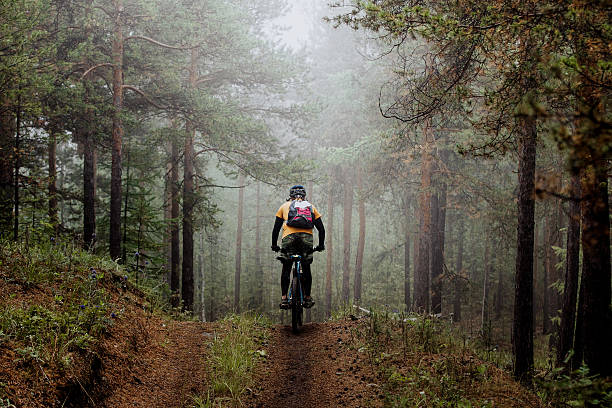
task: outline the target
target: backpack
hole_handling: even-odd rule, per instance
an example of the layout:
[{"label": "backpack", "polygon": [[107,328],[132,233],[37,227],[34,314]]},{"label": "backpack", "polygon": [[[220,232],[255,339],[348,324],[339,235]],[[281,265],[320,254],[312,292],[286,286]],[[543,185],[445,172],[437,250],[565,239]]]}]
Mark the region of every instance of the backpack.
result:
[{"label": "backpack", "polygon": [[288,217],[286,224],[289,226],[298,228],[311,229],[314,227],[314,217],[312,205],[307,201],[303,201],[293,200],[289,208]]}]

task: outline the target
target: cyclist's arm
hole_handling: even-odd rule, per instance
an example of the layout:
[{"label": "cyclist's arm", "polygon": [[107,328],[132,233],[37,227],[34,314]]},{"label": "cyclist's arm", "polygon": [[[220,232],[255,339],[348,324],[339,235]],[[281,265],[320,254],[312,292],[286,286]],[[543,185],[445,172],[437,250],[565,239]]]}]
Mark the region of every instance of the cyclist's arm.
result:
[{"label": "cyclist's arm", "polygon": [[272,246],[273,246],[277,245],[277,241],[278,239],[279,233],[284,222],[284,218],[276,217],[275,222],[272,233]]},{"label": "cyclist's arm", "polygon": [[321,219],[321,217],[320,217],[316,219],[315,218],[314,225],[318,232],[319,240],[319,245],[320,247],[324,247],[325,237],[325,229]]}]

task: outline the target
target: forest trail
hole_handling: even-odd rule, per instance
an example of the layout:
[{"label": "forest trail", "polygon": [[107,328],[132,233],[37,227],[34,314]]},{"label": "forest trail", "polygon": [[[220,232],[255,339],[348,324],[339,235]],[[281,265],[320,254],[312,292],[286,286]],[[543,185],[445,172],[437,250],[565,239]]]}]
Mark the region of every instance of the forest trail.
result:
[{"label": "forest trail", "polygon": [[336,322],[318,323],[310,323],[303,326],[299,334],[293,334],[290,326],[278,325],[271,328],[271,336],[267,350],[268,358],[259,365],[255,378],[256,387],[245,400],[245,406],[266,408],[283,407],[346,407],[383,406],[383,400],[374,379],[375,375],[369,365],[360,363],[364,355],[350,347],[351,331],[355,326],[355,322],[345,320]]},{"label": "forest trail", "polygon": [[102,345],[102,351],[105,355],[100,384],[95,388],[100,394],[101,406],[121,408],[126,407],[178,407],[193,406],[193,397],[206,393],[206,348],[211,336],[206,323],[165,320],[154,317],[144,319],[135,317],[134,319],[125,319],[126,323],[112,331],[112,335],[105,339]]}]

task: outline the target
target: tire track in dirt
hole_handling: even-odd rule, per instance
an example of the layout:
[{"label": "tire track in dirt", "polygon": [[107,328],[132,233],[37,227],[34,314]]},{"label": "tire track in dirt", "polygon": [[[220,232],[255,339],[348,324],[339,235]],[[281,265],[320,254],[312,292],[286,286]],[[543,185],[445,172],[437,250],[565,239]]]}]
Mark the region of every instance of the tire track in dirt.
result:
[{"label": "tire track in dirt", "polygon": [[259,365],[256,375],[256,387],[244,402],[247,407],[273,408],[278,407],[372,407],[383,406],[371,369],[362,368],[361,360],[364,356],[348,346],[351,336],[350,331],[354,324],[348,320],[339,322],[313,323],[304,325],[299,335],[293,334],[290,326],[274,326],[271,330],[271,336],[268,348],[268,358]]}]

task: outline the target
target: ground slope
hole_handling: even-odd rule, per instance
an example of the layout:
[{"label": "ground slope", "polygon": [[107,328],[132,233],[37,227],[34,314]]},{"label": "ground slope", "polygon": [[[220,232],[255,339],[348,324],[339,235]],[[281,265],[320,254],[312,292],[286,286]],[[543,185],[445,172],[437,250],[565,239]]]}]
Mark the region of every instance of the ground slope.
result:
[{"label": "ground slope", "polygon": [[382,406],[382,397],[374,380],[375,374],[371,368],[363,364],[362,357],[357,351],[350,348],[351,336],[351,329],[355,325],[350,321],[314,323],[306,324],[298,335],[292,333],[290,326],[275,326],[271,329],[272,333],[268,349],[268,358],[260,366],[256,376],[256,386],[244,403],[249,407],[357,407]]}]

